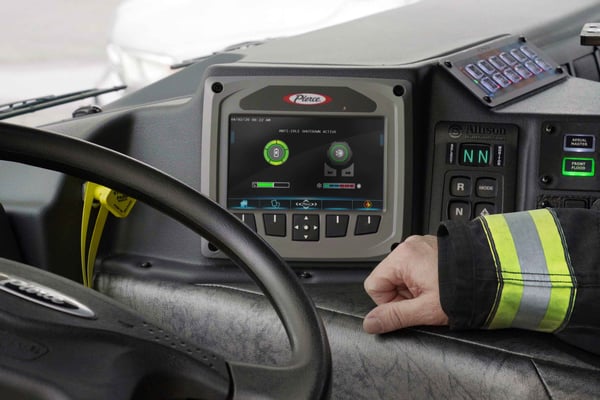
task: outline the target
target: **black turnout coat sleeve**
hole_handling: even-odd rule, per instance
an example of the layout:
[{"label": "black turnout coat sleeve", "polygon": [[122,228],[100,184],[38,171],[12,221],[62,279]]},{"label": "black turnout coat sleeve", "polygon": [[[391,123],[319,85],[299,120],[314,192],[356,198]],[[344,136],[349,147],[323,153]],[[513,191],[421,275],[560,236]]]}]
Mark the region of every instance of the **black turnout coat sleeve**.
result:
[{"label": "black turnout coat sleeve", "polygon": [[495,216],[479,217],[467,223],[449,221],[442,223],[438,230],[440,298],[452,329],[492,329],[512,327],[551,332],[567,342],[600,355],[600,211],[580,209],[546,209]]}]

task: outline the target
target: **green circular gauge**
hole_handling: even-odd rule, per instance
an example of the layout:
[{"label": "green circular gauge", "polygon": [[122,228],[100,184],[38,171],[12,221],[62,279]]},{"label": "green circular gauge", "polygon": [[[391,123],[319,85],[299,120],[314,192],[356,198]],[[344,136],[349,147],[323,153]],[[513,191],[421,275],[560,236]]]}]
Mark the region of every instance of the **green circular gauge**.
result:
[{"label": "green circular gauge", "polygon": [[286,143],[280,140],[272,140],[265,145],[263,153],[265,160],[271,165],[277,166],[281,165],[286,162],[289,156],[289,149]]},{"label": "green circular gauge", "polygon": [[349,145],[345,142],[335,142],[330,145],[328,152],[328,157],[331,163],[335,165],[342,165],[347,163],[352,155],[352,152]]}]

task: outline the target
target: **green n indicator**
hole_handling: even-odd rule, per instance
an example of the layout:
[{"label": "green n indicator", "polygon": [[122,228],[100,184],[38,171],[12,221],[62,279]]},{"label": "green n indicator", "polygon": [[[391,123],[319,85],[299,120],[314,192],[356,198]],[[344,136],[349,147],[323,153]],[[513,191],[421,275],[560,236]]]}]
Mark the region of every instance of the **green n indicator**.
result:
[{"label": "green n indicator", "polygon": [[491,156],[490,145],[474,144],[463,144],[460,148],[459,164],[466,166],[474,166],[479,167],[486,166],[490,165]]}]

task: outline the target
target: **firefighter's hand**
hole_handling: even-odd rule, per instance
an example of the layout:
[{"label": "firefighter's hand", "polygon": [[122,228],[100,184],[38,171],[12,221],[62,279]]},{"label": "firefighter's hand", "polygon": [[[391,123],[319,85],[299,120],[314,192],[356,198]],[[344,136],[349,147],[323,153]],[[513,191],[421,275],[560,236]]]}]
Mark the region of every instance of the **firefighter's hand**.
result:
[{"label": "firefighter's hand", "polygon": [[383,260],[372,272],[364,283],[365,290],[377,305],[365,318],[363,322],[364,330],[369,333],[383,333],[415,325],[447,325],[449,319],[442,309],[440,302],[438,279],[438,249],[436,236],[412,236],[408,238]]}]

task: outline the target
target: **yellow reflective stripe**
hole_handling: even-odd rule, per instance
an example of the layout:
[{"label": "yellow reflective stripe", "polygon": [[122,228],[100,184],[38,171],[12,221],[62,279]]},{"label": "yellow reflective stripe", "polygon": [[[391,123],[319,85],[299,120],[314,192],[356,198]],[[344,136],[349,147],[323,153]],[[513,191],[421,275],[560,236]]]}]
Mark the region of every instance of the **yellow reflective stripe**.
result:
[{"label": "yellow reflective stripe", "polygon": [[495,266],[500,279],[499,286],[500,295],[495,308],[495,313],[488,326],[489,329],[497,329],[510,327],[518,311],[523,291],[521,268],[512,236],[503,214],[485,216],[485,221],[488,228],[486,232],[493,254],[495,251]]},{"label": "yellow reflective stripe", "polygon": [[545,257],[552,289],[548,308],[545,315],[538,328],[538,330],[546,332],[553,332],[560,328],[567,319],[572,310],[576,294],[576,290],[571,272],[566,245],[561,234],[560,227],[553,214],[548,210],[541,210],[531,211],[530,214],[536,226]]},{"label": "yellow reflective stripe", "polygon": [[576,283],[572,271],[565,240],[559,223],[554,214],[548,209],[530,211],[505,215],[493,215],[480,218],[493,258],[497,276],[499,281],[495,302],[486,322],[488,329],[515,327],[551,332],[558,330],[569,320],[576,294]]}]

